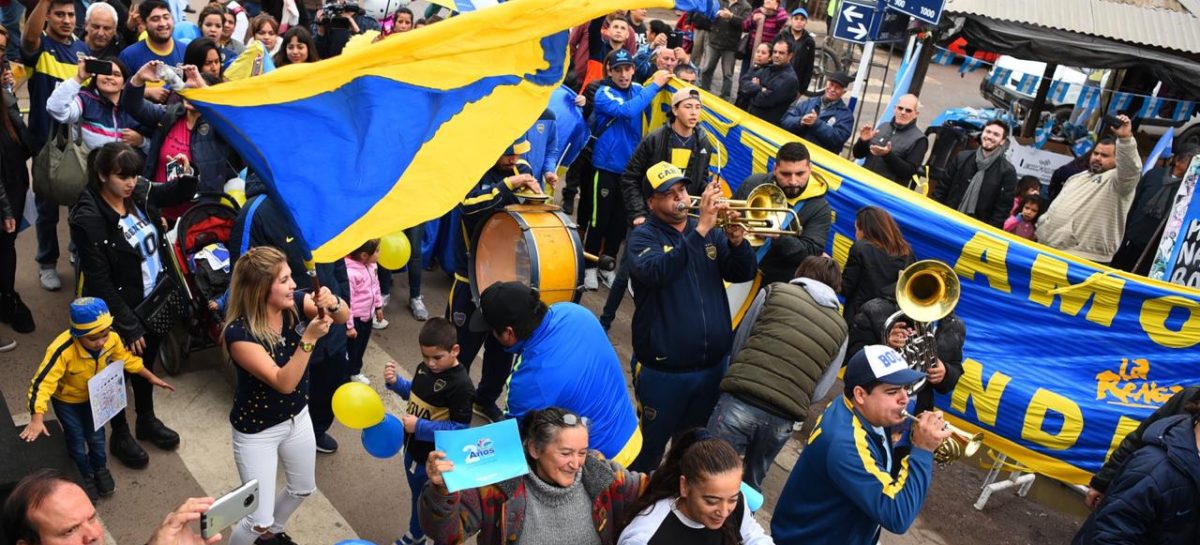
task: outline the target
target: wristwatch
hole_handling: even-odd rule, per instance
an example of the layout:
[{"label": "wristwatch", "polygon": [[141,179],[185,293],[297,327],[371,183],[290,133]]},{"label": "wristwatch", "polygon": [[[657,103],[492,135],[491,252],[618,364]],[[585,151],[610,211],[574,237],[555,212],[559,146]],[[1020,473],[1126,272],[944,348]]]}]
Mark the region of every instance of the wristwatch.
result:
[{"label": "wristwatch", "polygon": [[325,309],[332,314],[336,314],[340,311],[341,305],[341,299],[335,296],[336,303],[334,307]]},{"label": "wristwatch", "polygon": [[315,343],[311,342],[307,342],[301,341],[299,346],[302,351],[308,353],[312,353],[315,348]]}]

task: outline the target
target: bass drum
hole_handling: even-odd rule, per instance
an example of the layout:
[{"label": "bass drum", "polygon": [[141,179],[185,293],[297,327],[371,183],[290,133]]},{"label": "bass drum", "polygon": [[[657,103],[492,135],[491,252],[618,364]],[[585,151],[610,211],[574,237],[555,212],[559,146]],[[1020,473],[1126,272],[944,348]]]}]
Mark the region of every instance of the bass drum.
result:
[{"label": "bass drum", "polygon": [[583,251],[576,224],[556,206],[546,205],[521,204],[511,205],[487,218],[478,228],[470,254],[470,286],[476,301],[482,291],[496,282],[517,281],[538,290],[542,301],[548,305],[559,302],[579,302],[584,268]]}]

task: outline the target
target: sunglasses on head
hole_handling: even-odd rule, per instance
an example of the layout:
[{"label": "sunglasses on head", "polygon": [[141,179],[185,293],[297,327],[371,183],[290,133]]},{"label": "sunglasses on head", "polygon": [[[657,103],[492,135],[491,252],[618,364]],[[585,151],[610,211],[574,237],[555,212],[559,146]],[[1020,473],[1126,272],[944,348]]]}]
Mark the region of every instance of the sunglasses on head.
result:
[{"label": "sunglasses on head", "polygon": [[586,417],[581,417],[571,413],[563,414],[562,420],[563,424],[573,427],[579,425],[586,427],[589,427],[591,421]]}]

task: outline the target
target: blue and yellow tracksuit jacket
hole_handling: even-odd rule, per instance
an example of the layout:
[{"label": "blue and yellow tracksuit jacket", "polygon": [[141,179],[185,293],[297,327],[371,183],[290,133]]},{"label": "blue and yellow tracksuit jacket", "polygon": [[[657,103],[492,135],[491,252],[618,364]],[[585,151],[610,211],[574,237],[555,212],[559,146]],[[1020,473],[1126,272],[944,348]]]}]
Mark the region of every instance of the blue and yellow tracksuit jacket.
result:
[{"label": "blue and yellow tracksuit jacket", "polygon": [[144,368],[142,358],[129,352],[115,331],[111,331],[107,340],[97,356],[92,356],[67,330],[60,334],[48,347],[44,358],[33,378],[28,394],[28,409],[31,414],[45,414],[51,397],[66,403],[83,403],[89,401],[88,380],[114,362],[124,362],[125,373],[136,374]]},{"label": "blue and yellow tracksuit jacket", "polygon": [[733,337],[731,319],[724,281],[736,283],[754,280],[757,267],[754,252],[747,241],[731,249],[723,230],[714,227],[705,237],[696,232],[697,220],[689,218],[682,232],[651,214],[646,222],[632,230],[626,245],[636,306],[633,318],[633,352],[638,362],[653,369],[670,372],[683,372],[706,369],[719,364],[730,350]]},{"label": "blue and yellow tracksuit jacket", "polygon": [[[487,171],[476,185],[471,189],[458,206],[460,220],[457,234],[454,238],[455,272],[462,282],[467,282],[469,265],[468,254],[476,230],[481,221],[510,204],[516,204],[518,200],[507,181],[508,177],[515,176],[511,170],[500,170],[493,168]],[[527,162],[519,161],[515,167],[520,174],[533,174]]]},{"label": "blue and yellow tracksuit jacket", "polygon": [[930,451],[914,448],[907,457],[891,461],[900,466],[896,478],[889,473],[887,449],[891,448],[888,439],[878,434],[852,407],[848,399],[840,395],[824,413],[781,493],[772,522],[771,533],[776,543],[782,545],[869,545],[877,542],[881,526],[894,533],[903,534],[915,520],[924,502],[931,480],[933,456]]}]

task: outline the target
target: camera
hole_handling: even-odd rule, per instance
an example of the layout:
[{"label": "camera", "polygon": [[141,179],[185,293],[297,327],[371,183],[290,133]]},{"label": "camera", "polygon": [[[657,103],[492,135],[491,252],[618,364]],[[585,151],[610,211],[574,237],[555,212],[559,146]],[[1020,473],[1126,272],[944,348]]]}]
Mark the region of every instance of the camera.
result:
[{"label": "camera", "polygon": [[[321,23],[336,27],[343,26],[336,21],[342,13],[354,15],[360,12],[361,8],[356,2],[350,1],[338,1],[334,1],[326,2],[321,9],[323,16]],[[346,24],[344,26],[348,27],[350,25]]]}]

